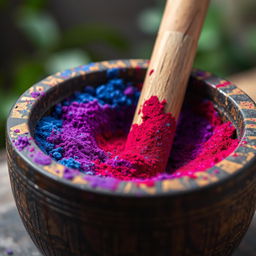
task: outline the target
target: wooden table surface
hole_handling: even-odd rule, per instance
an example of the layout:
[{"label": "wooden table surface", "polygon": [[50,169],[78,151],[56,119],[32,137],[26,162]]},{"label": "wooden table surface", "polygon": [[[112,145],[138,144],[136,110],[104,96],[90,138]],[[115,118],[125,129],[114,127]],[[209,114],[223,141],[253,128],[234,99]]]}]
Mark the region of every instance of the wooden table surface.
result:
[{"label": "wooden table surface", "polygon": [[[42,256],[38,251],[27,234],[19,217],[11,192],[5,156],[0,154],[0,256],[7,255],[6,250],[12,250],[14,256]],[[234,256],[256,256],[256,214],[247,233],[240,245],[233,255]],[[256,69],[240,75],[236,75],[230,78],[230,80],[234,81],[238,86],[246,92],[256,101]]]}]

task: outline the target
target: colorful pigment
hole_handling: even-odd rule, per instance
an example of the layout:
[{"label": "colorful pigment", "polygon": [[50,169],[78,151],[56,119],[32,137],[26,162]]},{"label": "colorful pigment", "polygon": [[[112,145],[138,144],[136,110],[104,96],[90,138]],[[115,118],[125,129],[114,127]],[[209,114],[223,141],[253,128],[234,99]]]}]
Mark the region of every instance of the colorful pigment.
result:
[{"label": "colorful pigment", "polygon": [[[159,102],[158,97],[152,97],[142,106],[142,124],[134,125],[128,138],[127,137],[140,93],[138,85],[118,77],[118,70],[114,69],[108,72],[108,81],[96,87],[86,86],[82,92],[77,92],[72,96],[54,107],[51,115],[44,117],[39,121],[35,131],[35,139],[40,148],[51,157],[67,167],[62,175],[66,179],[71,180],[77,175],[83,173],[89,175],[95,175],[103,177],[110,181],[112,187],[116,186],[116,180],[131,180],[146,181],[187,176],[195,178],[196,172],[204,170],[211,167],[229,155],[235,149],[238,144],[235,133],[235,129],[230,122],[222,123],[221,119],[211,102],[207,100],[193,97],[187,97],[178,123],[174,139],[175,122],[171,115],[164,113],[165,102]],[[168,147],[173,140],[173,147],[169,159],[168,169],[164,170],[165,163],[161,160],[167,157],[160,152],[168,152],[161,149]],[[36,153],[35,162],[42,164],[40,157]]]},{"label": "colorful pigment", "polygon": [[12,249],[6,249],[5,252],[6,255],[13,255],[14,253]]},{"label": "colorful pigment", "polygon": [[30,145],[30,142],[28,137],[24,136],[18,136],[14,143],[14,144],[19,151],[21,151],[25,148]]},{"label": "colorful pigment", "polygon": [[[44,96],[44,92],[34,91],[35,92],[31,92],[30,94],[32,98],[38,98],[40,96]],[[40,89],[39,88],[39,90],[40,90]]]},{"label": "colorful pigment", "polygon": [[164,113],[165,101],[160,102],[156,96],[153,96],[144,103],[141,111],[142,113],[142,122],[140,125],[136,124],[133,125],[128,137],[127,140],[119,141],[123,148],[118,150],[118,146],[115,140],[113,144],[109,144],[109,140],[102,137],[97,140],[100,147],[110,152],[112,157],[103,162],[96,161],[96,174],[106,176],[110,173],[113,176],[122,179],[130,179],[135,177],[138,178],[145,179],[156,176],[158,174],[163,172],[166,165],[165,161],[168,157],[170,152],[170,146],[172,143],[176,127],[175,119],[168,113]]},{"label": "colorful pigment", "polygon": [[[41,152],[40,151],[38,152],[34,155],[31,156],[34,157],[34,162],[41,165],[47,165],[51,164],[51,160],[52,161],[50,157],[48,156],[47,156]],[[30,150],[28,151],[31,151],[31,147]]]},{"label": "colorful pigment", "polygon": [[36,98],[40,96],[40,92],[31,92],[30,96],[31,94],[31,97]]},{"label": "colorful pigment", "polygon": [[227,86],[233,84],[229,81],[225,81],[221,83],[216,85],[216,88],[226,87]]}]

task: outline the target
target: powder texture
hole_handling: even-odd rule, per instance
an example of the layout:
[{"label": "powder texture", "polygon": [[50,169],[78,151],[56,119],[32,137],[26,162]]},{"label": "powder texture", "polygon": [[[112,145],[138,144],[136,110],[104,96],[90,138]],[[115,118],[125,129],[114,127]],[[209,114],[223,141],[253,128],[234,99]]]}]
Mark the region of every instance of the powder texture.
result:
[{"label": "powder texture", "polygon": [[6,249],[5,252],[6,255],[13,255],[14,253],[12,249]]},{"label": "powder texture", "polygon": [[99,134],[105,138],[126,134],[128,132],[131,120],[139,95],[139,90],[131,83],[125,83],[122,79],[116,78],[111,78],[116,75],[116,70],[111,70],[108,75],[109,79],[107,83],[100,85],[96,88],[88,86],[81,92],[74,93],[74,96],[64,101],[63,103],[56,106],[51,116],[43,117],[38,124],[35,133],[35,139],[44,152],[48,154],[56,160],[70,168],[77,169],[87,174],[95,174],[95,161],[104,162],[110,157],[110,152],[106,152],[97,145],[96,137]]},{"label": "powder texture", "polygon": [[26,137],[20,136],[18,136],[17,140],[16,138],[14,145],[15,143],[16,148],[20,151],[21,151],[26,148],[26,147],[30,145],[30,143],[29,138],[25,136]]},{"label": "powder texture", "polygon": [[[160,102],[156,96],[153,96],[145,102],[142,108],[142,123],[133,125],[126,142],[122,141],[114,140],[113,145],[117,148],[116,142],[122,146],[125,142],[124,150],[112,152],[112,148],[108,148],[112,154],[112,158],[109,158],[106,162],[101,162],[98,160],[95,162],[96,174],[107,176],[110,172],[115,177],[126,180],[135,177],[143,179],[156,176],[158,174],[163,172],[167,162],[163,161],[168,158],[170,151],[170,146],[173,140],[174,133],[175,127],[176,129],[175,119],[169,114],[164,113],[165,101]],[[109,144],[107,139],[101,138],[98,143],[100,147],[104,148]]]},{"label": "powder texture", "polygon": [[[118,69],[108,71],[108,81],[96,87],[86,86],[82,92],[77,92],[71,97],[56,105],[50,116],[43,117],[38,123],[35,132],[35,139],[42,150],[54,159],[67,167],[64,172],[64,178],[71,180],[79,173],[104,177],[109,180],[112,187],[116,186],[114,178],[121,180],[137,180],[149,183],[155,180],[185,176],[195,177],[196,172],[204,170],[211,167],[226,157],[236,148],[238,141],[235,137],[235,129],[230,122],[222,123],[220,117],[210,101],[198,98],[190,97],[186,98],[177,127],[175,138],[173,139],[173,131],[177,125],[171,115],[164,113],[165,102],[159,102],[158,97],[151,97],[142,107],[143,122],[139,125],[134,125],[128,138],[127,137],[139,95],[139,85],[118,78]],[[174,139],[169,161],[168,168],[164,170],[165,163],[161,160],[166,158],[167,148]]]},{"label": "powder texture", "polygon": [[40,92],[38,92],[34,91],[36,92],[31,92],[30,96],[31,94],[31,97],[36,98],[40,96]]},{"label": "powder texture", "polygon": [[38,152],[37,152],[34,157],[34,162],[41,165],[49,165],[51,162],[52,161],[50,157],[43,154],[44,153]]},{"label": "powder texture", "polygon": [[213,166],[233,152],[240,141],[235,136],[235,129],[231,122],[222,123],[221,118],[210,101],[206,100],[200,102],[192,105],[193,100],[190,104],[185,104],[182,112],[173,146],[173,149],[170,157],[169,164],[170,172],[172,172],[172,177],[180,177],[184,176],[195,177],[195,173],[199,171],[203,171],[208,168]]}]

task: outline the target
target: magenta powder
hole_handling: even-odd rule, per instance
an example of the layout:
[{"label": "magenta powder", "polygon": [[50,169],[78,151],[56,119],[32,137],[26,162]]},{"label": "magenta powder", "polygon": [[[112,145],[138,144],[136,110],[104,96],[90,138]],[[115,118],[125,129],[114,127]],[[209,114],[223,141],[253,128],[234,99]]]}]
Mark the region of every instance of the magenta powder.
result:
[{"label": "magenta powder", "polygon": [[[155,115],[159,117],[159,109],[165,115],[163,110],[155,101],[153,109],[149,104],[144,104],[143,111],[148,113],[149,124],[144,120],[140,126],[136,126],[134,141],[128,143],[129,148],[127,151],[127,141],[125,137],[113,138],[111,140],[102,138],[98,139],[100,147],[111,152],[112,154],[111,160],[108,160],[104,163],[96,162],[97,174],[105,176],[110,176],[125,180],[130,180],[135,178],[152,179],[154,180],[166,178],[173,178],[187,176],[192,178],[196,178],[196,173],[210,168],[233,152],[237,146],[239,141],[235,137],[235,129],[231,122],[222,123],[221,119],[210,100],[199,101],[185,105],[182,112],[169,161],[169,165],[165,173],[160,164],[161,159],[154,159],[160,154],[155,154],[157,151],[157,137],[162,138],[159,141],[164,148],[169,146],[161,142],[167,137],[167,141],[171,142],[171,133],[173,124],[169,123],[169,127],[170,137],[160,128],[164,126],[162,122],[157,119],[152,119]],[[125,158],[132,166],[116,165],[113,163],[116,157],[119,157],[122,162]],[[143,152],[145,145],[150,145],[152,146]],[[138,175],[139,169],[143,170]],[[140,165],[143,167],[138,167],[135,165]]]},{"label": "magenta powder", "polygon": [[[149,100],[145,101],[141,110],[142,118],[142,123],[133,125],[127,138],[121,138],[119,147],[110,143],[109,139],[103,137],[97,142],[101,147],[107,149],[112,153],[112,157],[103,163],[98,160],[95,162],[96,173],[99,175],[116,177],[117,178],[127,180],[134,178],[147,179],[155,176],[165,171],[166,164],[166,160],[168,160],[170,152],[170,146],[172,143],[174,136],[174,132],[176,128],[176,120],[168,113],[164,113],[165,101],[160,102],[156,96],[152,96]],[[124,162],[120,165],[117,165],[117,160]],[[124,165],[125,161],[129,163],[129,165]],[[101,145],[103,141],[105,145]]]},{"label": "magenta powder", "polygon": [[32,92],[30,93],[31,97],[36,98],[40,96],[42,94],[40,92],[34,91],[36,92]]},{"label": "magenta powder", "polygon": [[47,165],[51,164],[51,160],[52,161],[50,157],[48,156],[47,156],[39,151],[40,152],[35,153],[34,158],[34,162],[41,165]]},{"label": "magenta powder", "polygon": [[[154,142],[152,147],[148,148],[144,145],[133,150],[131,143],[129,149],[125,148],[126,140],[138,98],[138,90],[135,85],[124,81],[121,79],[115,78],[96,88],[86,87],[84,92],[78,93],[56,106],[51,116],[44,117],[38,124],[35,133],[35,139],[43,151],[59,162],[67,167],[64,172],[64,178],[71,180],[77,175],[81,173],[103,177],[110,180],[111,186],[117,185],[112,179],[150,181],[186,176],[194,178],[197,172],[206,170],[229,155],[238,145],[234,128],[230,122],[222,123],[220,117],[209,100],[190,96],[186,98],[177,127],[172,150],[167,169],[158,168],[155,160],[151,160],[154,154],[155,146],[162,146]],[[173,127],[171,119],[164,119],[159,125],[156,117],[153,126],[149,124],[136,127],[134,137],[136,141],[148,135],[148,129],[154,129],[155,134],[151,139],[155,141],[159,137],[163,136],[162,131],[169,132]],[[154,109],[147,104],[142,111],[149,117],[155,114],[165,116],[163,112],[163,103],[159,103]],[[40,164],[50,163],[50,158],[45,158],[43,154],[36,153],[34,161]],[[166,142],[171,139],[171,135]]]}]

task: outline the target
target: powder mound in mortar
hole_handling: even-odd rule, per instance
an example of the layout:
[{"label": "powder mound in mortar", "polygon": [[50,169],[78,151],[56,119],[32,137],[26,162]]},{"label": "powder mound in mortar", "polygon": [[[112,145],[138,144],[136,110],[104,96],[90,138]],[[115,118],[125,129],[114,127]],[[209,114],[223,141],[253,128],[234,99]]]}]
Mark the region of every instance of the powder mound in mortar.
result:
[{"label": "powder mound in mortar", "polygon": [[[167,150],[162,150],[162,148],[167,149],[169,148],[169,144],[173,141],[174,133],[176,126],[176,122],[170,113],[164,113],[165,101],[160,102],[156,96],[153,96],[145,102],[142,108],[142,123],[133,125],[129,135],[125,141],[125,137],[121,137],[120,145],[125,145],[125,147],[115,152],[109,148],[108,150],[112,153],[109,159],[103,163],[98,161],[96,163],[96,173],[100,175],[108,176],[109,173],[114,176],[122,179],[141,178],[141,179],[146,178],[153,177],[162,172],[166,164],[163,160],[168,159],[168,155],[166,155]],[[98,141],[99,146],[104,149],[109,143],[108,138],[101,137]]]},{"label": "powder mound in mortar", "polygon": [[127,137],[139,96],[139,86],[131,82],[118,78],[118,70],[109,70],[107,82],[96,87],[86,86],[82,92],[77,92],[71,97],[56,105],[50,116],[43,117],[38,123],[35,132],[35,139],[40,148],[54,159],[67,167],[75,170],[71,176],[69,171],[68,179],[73,178],[78,171],[84,174],[115,178],[122,180],[155,180],[185,176],[196,177],[195,173],[211,167],[229,155],[238,146],[238,140],[235,136],[235,129],[230,122],[222,123],[221,119],[211,102],[205,99],[187,97],[179,119],[167,170],[163,170],[161,166],[161,159],[156,159],[156,152],[161,147],[166,147],[173,139],[173,130],[176,124],[171,115],[163,112],[165,102],[159,102],[158,97],[151,97],[142,107],[143,123],[132,127],[132,136]]}]

